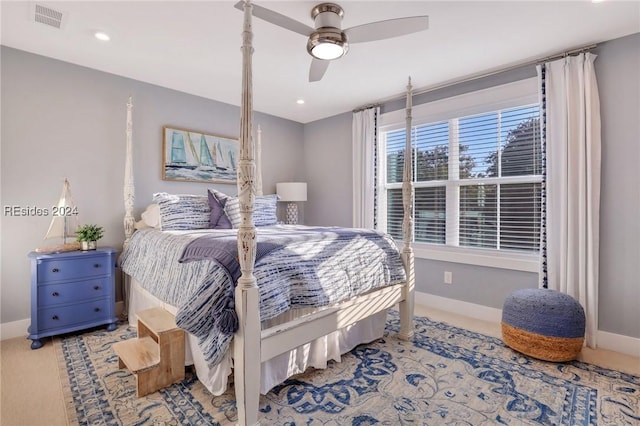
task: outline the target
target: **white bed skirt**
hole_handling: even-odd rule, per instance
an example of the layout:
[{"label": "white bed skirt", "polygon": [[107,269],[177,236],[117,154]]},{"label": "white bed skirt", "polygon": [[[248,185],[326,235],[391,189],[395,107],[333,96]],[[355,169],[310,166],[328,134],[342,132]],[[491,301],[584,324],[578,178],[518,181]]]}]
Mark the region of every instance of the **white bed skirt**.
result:
[{"label": "white bed skirt", "polygon": [[[325,336],[262,363],[260,387],[261,394],[265,394],[272,388],[293,375],[301,373],[310,367],[321,369],[326,368],[328,360],[340,361],[342,354],[351,350],[359,344],[368,343],[383,336],[387,312],[383,311],[366,319]],[[232,371],[232,349],[217,366],[208,366],[198,345],[196,337],[187,333],[185,365],[194,365],[198,378],[213,395],[220,395],[226,391],[228,378]],[[177,308],[163,302],[141,287],[136,280],[130,279],[128,306],[128,322],[133,326],[137,325],[136,312],[154,307],[162,307],[175,315]],[[313,311],[313,309],[299,309],[282,314],[278,317],[268,321],[263,326],[270,327],[293,319]]]}]

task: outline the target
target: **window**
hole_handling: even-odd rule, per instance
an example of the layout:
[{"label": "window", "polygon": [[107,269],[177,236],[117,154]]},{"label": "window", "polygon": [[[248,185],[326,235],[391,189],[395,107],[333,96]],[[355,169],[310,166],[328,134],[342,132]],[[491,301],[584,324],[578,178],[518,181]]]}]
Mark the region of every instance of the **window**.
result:
[{"label": "window", "polygon": [[[432,109],[431,113],[414,114],[414,124],[411,130],[411,150],[414,184],[414,235],[416,243],[434,244],[452,248],[477,249],[490,249],[503,254],[509,252],[536,253],[539,249],[541,203],[541,143],[539,119],[540,108],[535,93],[528,96],[515,96],[505,93],[498,102],[483,102],[472,107]],[[402,238],[402,179],[405,150],[406,130],[401,123],[381,127],[381,172],[380,224],[395,238]],[[464,95],[464,102],[473,106],[474,94]],[[478,99],[486,98],[488,93],[483,93]],[[459,112],[473,112],[464,115]]]}]

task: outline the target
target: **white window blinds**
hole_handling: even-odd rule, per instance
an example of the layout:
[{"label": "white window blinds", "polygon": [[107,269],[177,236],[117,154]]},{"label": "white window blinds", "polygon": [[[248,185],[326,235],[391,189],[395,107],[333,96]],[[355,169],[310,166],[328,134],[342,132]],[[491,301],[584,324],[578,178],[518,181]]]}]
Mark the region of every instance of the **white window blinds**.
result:
[{"label": "white window blinds", "polygon": [[[414,168],[415,214],[415,242],[420,243],[444,244],[453,246],[507,250],[537,251],[539,246],[541,165],[539,105],[533,104],[454,118],[444,121],[417,125],[412,128],[412,163]],[[386,177],[385,186],[387,232],[401,239],[402,207],[401,186],[404,156],[405,130],[382,131],[382,138],[386,153]]]}]

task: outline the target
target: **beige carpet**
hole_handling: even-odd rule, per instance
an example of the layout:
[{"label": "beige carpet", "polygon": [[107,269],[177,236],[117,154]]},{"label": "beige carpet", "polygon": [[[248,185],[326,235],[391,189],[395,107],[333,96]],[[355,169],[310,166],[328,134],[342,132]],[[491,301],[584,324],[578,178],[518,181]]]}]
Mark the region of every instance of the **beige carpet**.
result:
[{"label": "beige carpet", "polygon": [[25,338],[13,338],[0,342],[1,352],[1,381],[0,390],[1,398],[0,413],[0,425],[5,426],[56,426],[69,424],[65,412],[60,376],[52,339],[43,339],[44,346],[37,350],[30,350],[31,341]]}]

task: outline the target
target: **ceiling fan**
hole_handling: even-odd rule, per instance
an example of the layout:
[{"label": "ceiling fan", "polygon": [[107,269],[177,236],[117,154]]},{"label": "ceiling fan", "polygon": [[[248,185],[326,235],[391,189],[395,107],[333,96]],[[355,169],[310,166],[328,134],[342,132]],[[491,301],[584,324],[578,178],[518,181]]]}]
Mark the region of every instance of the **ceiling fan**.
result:
[{"label": "ceiling fan", "polygon": [[[308,53],[313,57],[309,73],[309,82],[319,81],[327,71],[330,61],[344,56],[348,50],[350,43],[357,43],[375,41],[410,34],[428,29],[428,16],[417,16],[384,20],[361,25],[342,30],[341,23],[344,14],[343,10],[339,5],[332,3],[322,3],[315,6],[311,11],[311,16],[314,21],[315,29],[309,26],[272,10],[253,4],[253,15],[263,20],[297,33],[308,37],[307,46]],[[244,9],[244,2],[240,1],[234,6],[240,10]]]}]

